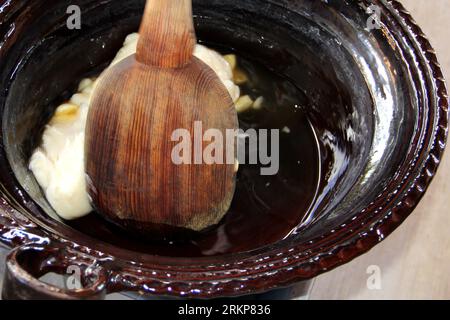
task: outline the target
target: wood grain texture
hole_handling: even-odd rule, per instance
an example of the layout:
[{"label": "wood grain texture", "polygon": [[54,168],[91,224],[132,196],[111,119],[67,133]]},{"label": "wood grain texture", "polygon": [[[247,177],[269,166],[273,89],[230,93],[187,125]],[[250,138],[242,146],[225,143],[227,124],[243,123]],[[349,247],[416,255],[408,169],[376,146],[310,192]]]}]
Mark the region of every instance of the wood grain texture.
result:
[{"label": "wood grain texture", "polygon": [[139,31],[140,35],[140,39],[137,47],[136,60],[144,64],[172,68],[180,67],[188,64],[191,60],[196,41],[192,15],[192,0],[148,0],[145,10],[142,23]]},{"label": "wood grain texture", "polygon": [[[202,133],[210,129],[220,131],[225,138],[227,129],[237,130],[238,126],[237,114],[228,91],[211,68],[195,57],[190,47],[195,39],[188,25],[192,25],[191,1],[169,0],[150,0],[148,4],[141,30],[146,36],[140,38],[138,46],[141,51],[110,68],[103,73],[94,91],[86,126],[85,156],[88,190],[96,209],[109,220],[126,229],[148,235],[158,232],[165,237],[173,233],[173,227],[199,231],[218,223],[230,207],[235,188],[235,165],[227,163],[203,164],[174,164],[172,157],[172,151],[179,141],[171,141],[174,130],[183,129],[190,133],[191,143],[194,138],[195,122],[201,122]],[[202,150],[208,143],[200,141]],[[182,23],[179,28],[172,28],[178,22]],[[156,11],[160,11],[160,16],[155,20]]]},{"label": "wood grain texture", "polygon": [[[450,299],[450,217],[449,204],[450,184],[448,180],[450,173],[450,154],[448,148],[436,176],[425,196],[412,214],[396,231],[383,242],[375,247],[368,253],[347,264],[316,278],[310,293],[310,299]],[[450,44],[448,40],[448,30],[450,26],[450,0],[402,0],[403,5],[407,8],[426,34],[436,50],[447,80],[450,79]],[[379,266],[381,273],[381,290],[370,290],[367,286],[368,277],[367,268],[372,265]]]}]

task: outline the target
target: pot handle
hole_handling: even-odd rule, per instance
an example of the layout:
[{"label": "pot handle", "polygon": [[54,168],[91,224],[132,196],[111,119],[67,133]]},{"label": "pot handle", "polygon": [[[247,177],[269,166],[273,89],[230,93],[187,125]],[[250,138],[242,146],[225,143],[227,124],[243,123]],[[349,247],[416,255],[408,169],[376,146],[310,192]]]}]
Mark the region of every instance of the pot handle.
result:
[{"label": "pot handle", "polygon": [[[2,295],[2,299],[9,300],[97,300],[104,299],[106,295],[106,291],[107,275],[103,268],[96,266],[88,266],[72,255],[63,246],[58,246],[53,248],[36,244],[30,244],[15,248],[9,253],[6,259],[6,265],[3,284]],[[72,282],[74,289],[63,288],[51,285],[39,280],[39,278],[50,272],[61,274],[72,274],[78,278],[74,278]]]}]

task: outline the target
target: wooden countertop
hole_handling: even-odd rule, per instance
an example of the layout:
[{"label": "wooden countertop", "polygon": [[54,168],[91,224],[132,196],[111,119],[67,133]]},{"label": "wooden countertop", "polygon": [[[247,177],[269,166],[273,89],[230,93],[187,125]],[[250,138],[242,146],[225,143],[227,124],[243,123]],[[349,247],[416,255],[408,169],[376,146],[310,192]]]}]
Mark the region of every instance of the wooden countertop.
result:
[{"label": "wooden countertop", "polygon": [[[409,218],[390,236],[383,242],[364,255],[345,265],[323,275],[315,279],[310,294],[310,299],[450,299],[450,152],[448,148],[435,178],[422,201]],[[436,50],[447,81],[450,81],[450,44],[449,40],[450,24],[450,0],[402,0],[402,2],[422,28]],[[368,289],[367,282],[371,274],[367,273],[369,266],[379,267],[381,289]]]}]

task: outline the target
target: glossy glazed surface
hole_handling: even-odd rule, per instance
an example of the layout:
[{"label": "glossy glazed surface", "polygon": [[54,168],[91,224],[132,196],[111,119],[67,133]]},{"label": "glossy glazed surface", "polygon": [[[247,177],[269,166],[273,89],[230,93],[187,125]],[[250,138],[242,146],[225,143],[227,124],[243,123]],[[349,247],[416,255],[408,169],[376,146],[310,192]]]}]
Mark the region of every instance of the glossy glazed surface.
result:
[{"label": "glossy glazed surface", "polygon": [[[0,226],[3,241],[13,246],[32,241],[51,248],[65,244],[56,257],[43,255],[43,260],[52,259],[47,266],[61,270],[72,257],[81,265],[97,264],[111,271],[106,291],[141,290],[149,293],[207,297],[236,295],[267,290],[309,278],[345,262],[364,252],[387,236],[414,208],[434,174],[445,144],[448,114],[445,85],[432,49],[420,30],[396,1],[372,1],[382,8],[382,30],[365,31],[369,1],[351,5],[341,1],[244,1],[194,1],[199,38],[213,45],[216,38],[225,46],[264,65],[289,80],[305,95],[304,111],[310,119],[318,138],[323,172],[317,198],[308,216],[288,238],[255,250],[205,258],[180,258],[146,255],[95,240],[47,216],[43,211],[52,212],[26,168],[26,160],[58,98],[89,70],[107,62],[125,35],[136,28],[144,1],[130,1],[126,3],[84,1],[83,10],[97,10],[97,14],[87,14],[85,27],[78,33],[64,28],[65,1],[30,2],[28,10],[33,14],[24,14],[20,5],[3,4],[2,46],[0,56],[5,63],[0,75],[1,95],[0,105],[3,116],[3,144],[0,174],[5,209]],[[48,110],[42,115],[40,94],[48,95]],[[54,7],[52,17],[45,16],[49,6]]]}]

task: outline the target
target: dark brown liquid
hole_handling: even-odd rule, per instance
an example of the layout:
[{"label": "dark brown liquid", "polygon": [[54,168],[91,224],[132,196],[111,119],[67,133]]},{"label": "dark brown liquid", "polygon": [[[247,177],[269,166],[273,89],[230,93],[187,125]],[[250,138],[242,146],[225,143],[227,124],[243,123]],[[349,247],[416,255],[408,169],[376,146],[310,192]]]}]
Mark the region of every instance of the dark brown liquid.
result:
[{"label": "dark brown liquid", "polygon": [[117,246],[140,252],[168,256],[208,256],[247,251],[273,243],[286,237],[309,213],[309,209],[315,197],[319,179],[319,150],[314,131],[306,116],[300,107],[305,101],[303,94],[288,81],[275,75],[262,66],[244,59],[238,59],[240,68],[248,74],[249,82],[241,86],[242,94],[249,94],[254,100],[260,96],[265,97],[261,110],[252,109],[239,115],[240,127],[245,130],[249,128],[260,129],[280,129],[280,148],[279,173],[272,176],[262,176],[260,170],[262,165],[241,164],[238,174],[236,193],[230,210],[219,225],[184,242],[176,242],[167,241],[159,242],[135,238],[104,221],[98,214],[92,214],[79,220],[67,222],[73,227],[87,234]]}]

